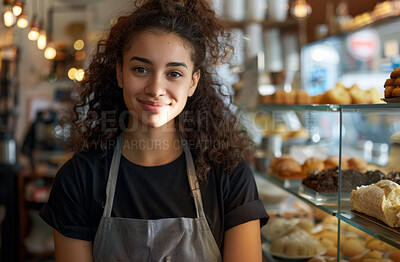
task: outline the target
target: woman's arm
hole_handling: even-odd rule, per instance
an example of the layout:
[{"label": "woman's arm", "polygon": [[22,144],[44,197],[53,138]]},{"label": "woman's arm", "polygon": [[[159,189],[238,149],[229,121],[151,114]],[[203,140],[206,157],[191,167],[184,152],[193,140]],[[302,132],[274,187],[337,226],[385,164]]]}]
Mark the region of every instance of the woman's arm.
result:
[{"label": "woman's arm", "polygon": [[253,220],[248,222],[234,227],[226,231],[224,237],[223,260],[225,262],[241,262],[245,261],[260,262],[262,261],[261,238],[260,231],[260,224],[259,220]]},{"label": "woman's arm", "polygon": [[83,240],[70,238],[63,235],[57,231],[53,230],[54,234],[55,250],[56,262],[68,262],[72,261],[77,262],[93,262],[92,249],[92,242]]}]

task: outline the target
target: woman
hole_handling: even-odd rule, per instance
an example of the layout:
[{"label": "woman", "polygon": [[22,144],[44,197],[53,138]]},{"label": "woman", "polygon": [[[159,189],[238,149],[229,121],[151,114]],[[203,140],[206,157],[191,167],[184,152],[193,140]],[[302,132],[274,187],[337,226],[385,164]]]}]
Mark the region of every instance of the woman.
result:
[{"label": "woman", "polygon": [[237,130],[237,119],[223,102],[213,70],[230,53],[229,46],[223,40],[227,36],[207,0],[150,0],[137,4],[135,11],[128,16],[120,17],[111,29],[106,41],[101,43],[82,84],[80,100],[74,108],[73,135],[76,154],[58,172],[48,201],[41,213],[42,218],[53,227],[57,261],[223,261],[261,261],[260,227],[267,222],[268,217],[258,196],[252,173],[241,157],[250,142],[245,133]]}]

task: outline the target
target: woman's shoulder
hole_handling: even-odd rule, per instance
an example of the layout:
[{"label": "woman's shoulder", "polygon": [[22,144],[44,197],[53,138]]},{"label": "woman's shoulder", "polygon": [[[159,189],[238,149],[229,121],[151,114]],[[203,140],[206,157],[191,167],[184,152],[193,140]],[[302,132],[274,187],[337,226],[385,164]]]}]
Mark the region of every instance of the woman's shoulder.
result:
[{"label": "woman's shoulder", "polygon": [[111,151],[102,152],[98,150],[94,149],[89,149],[88,151],[84,151],[76,153],[60,168],[57,174],[58,177],[69,177],[73,176],[78,177],[86,177],[89,175],[100,172],[107,166],[110,158]]}]

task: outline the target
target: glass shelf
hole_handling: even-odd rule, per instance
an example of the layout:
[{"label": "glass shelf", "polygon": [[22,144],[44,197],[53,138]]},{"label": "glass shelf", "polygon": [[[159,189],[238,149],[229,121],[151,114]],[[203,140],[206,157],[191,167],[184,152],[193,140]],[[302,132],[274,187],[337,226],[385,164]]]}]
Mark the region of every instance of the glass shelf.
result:
[{"label": "glass shelf", "polygon": [[338,205],[337,200],[327,203],[323,203],[321,202],[317,203],[313,201],[309,198],[299,194],[299,190],[302,180],[300,179],[281,179],[271,174],[267,173],[262,173],[255,171],[253,171],[255,175],[263,178],[267,180],[273,184],[281,188],[295,196],[299,199],[309,204],[318,208],[331,215],[335,215],[338,209]]},{"label": "glass shelf", "polygon": [[309,104],[307,105],[257,105],[255,109],[261,110],[276,111],[296,110],[311,111],[339,111],[340,107],[340,105],[332,104]]},{"label": "glass shelf", "polygon": [[350,212],[342,212],[337,214],[338,219],[339,219],[363,231],[368,234],[389,244],[397,248],[400,248],[400,234],[383,226],[368,220],[364,218],[354,214]]}]

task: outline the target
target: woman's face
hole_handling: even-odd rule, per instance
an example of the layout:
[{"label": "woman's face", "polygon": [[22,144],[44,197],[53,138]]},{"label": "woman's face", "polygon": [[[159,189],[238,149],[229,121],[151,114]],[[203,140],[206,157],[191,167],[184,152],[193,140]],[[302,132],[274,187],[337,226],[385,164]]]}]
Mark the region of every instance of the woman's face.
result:
[{"label": "woman's face", "polygon": [[172,127],[175,125],[173,119],[180,114],[185,106],[188,97],[192,96],[196,88],[200,75],[199,71],[193,73],[194,67],[191,57],[191,47],[183,42],[181,38],[173,34],[149,32],[143,32],[135,36],[130,47],[123,54],[122,64],[117,64],[117,77],[119,87],[123,89],[123,95],[126,106],[130,112],[129,123],[129,128],[135,128],[136,123],[144,126],[157,128],[168,124]]}]

